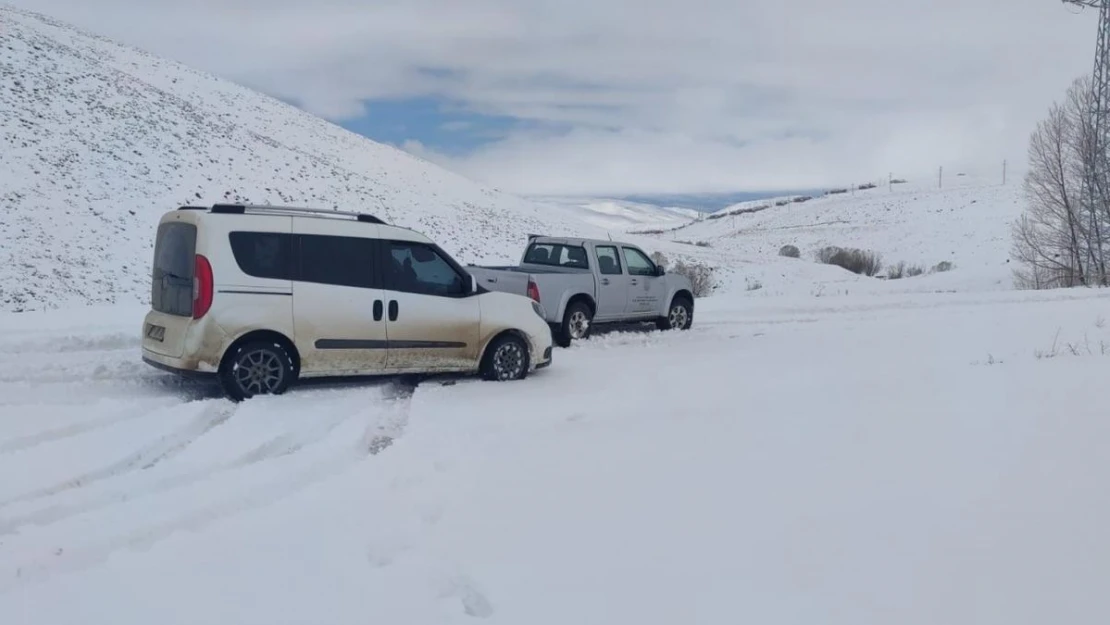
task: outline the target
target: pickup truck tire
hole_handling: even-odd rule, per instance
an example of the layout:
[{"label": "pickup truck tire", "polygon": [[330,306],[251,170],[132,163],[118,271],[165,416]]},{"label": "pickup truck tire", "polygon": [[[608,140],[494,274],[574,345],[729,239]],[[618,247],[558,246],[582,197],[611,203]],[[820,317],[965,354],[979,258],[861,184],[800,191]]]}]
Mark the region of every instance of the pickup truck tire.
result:
[{"label": "pickup truck tire", "polygon": [[529,352],[527,344],[521,337],[511,333],[505,333],[494,339],[488,347],[480,365],[481,376],[487,381],[500,381],[519,380],[525,378],[528,372],[529,364]]},{"label": "pickup truck tire", "polygon": [[683,295],[678,295],[672,301],[668,311],[668,315],[657,320],[657,327],[662,330],[678,329],[683,330],[689,329],[692,323],[693,317],[693,305],[691,300],[687,297]]},{"label": "pickup truck tire", "polygon": [[588,305],[581,301],[570,304],[566,309],[563,320],[555,333],[555,342],[561,347],[569,347],[572,340],[579,340],[588,338],[591,331],[593,313]]}]

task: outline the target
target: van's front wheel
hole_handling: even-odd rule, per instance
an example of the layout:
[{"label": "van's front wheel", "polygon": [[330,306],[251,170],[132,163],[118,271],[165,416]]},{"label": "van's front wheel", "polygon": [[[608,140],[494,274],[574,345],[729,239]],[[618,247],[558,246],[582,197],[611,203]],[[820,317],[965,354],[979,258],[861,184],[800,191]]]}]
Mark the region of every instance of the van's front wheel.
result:
[{"label": "van's front wheel", "polygon": [[245,344],[234,349],[224,360],[219,376],[222,387],[229,398],[239,401],[258,395],[277,395],[285,392],[292,382],[294,374],[293,359],[285,348],[277,343],[259,341]]},{"label": "van's front wheel", "polygon": [[527,376],[529,365],[529,352],[528,347],[524,340],[515,334],[507,333],[495,339],[489,346],[481,364],[481,374],[484,379],[492,381],[501,381],[520,380]]}]

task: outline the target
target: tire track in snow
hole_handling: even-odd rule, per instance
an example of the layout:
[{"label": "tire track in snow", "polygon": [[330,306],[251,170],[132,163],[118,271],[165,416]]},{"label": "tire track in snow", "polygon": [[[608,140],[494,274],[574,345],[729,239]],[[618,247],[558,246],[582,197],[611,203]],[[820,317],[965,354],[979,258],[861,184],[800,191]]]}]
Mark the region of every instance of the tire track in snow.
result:
[{"label": "tire track in snow", "polygon": [[114,505],[133,502],[145,497],[188,486],[221,474],[292,454],[325,438],[344,423],[358,415],[347,413],[334,418],[310,420],[307,427],[277,435],[229,461],[210,467],[169,476],[135,488],[116,490],[84,501],[55,504],[24,515],[0,519],[0,535],[9,534],[27,525],[46,526],[82,514],[102,509]]},{"label": "tire track in snow", "polygon": [[20,495],[0,502],[0,509],[18,503],[38,499],[81,487],[133,471],[152,468],[162,461],[179,453],[199,438],[231,417],[234,411],[234,405],[223,402],[208,402],[194,419],[183,427],[162,437],[158,440],[145,446],[114,463],[58,484]]},{"label": "tire track in snow", "polygon": [[17,341],[0,341],[0,355],[17,355],[29,353],[38,354],[62,354],[80,352],[104,352],[134,349],[141,346],[142,340],[137,332],[118,332],[91,337],[84,335],[61,335],[53,334],[37,339],[21,339]]},{"label": "tire track in snow", "polygon": [[0,455],[26,450],[48,442],[52,442],[77,436],[149,415],[151,411],[150,406],[142,406],[121,414],[92,419],[68,425],[17,437],[0,442]]},{"label": "tire track in snow", "polygon": [[[164,521],[95,542],[70,548],[53,546],[37,549],[38,554],[9,559],[8,574],[0,577],[0,594],[21,586],[46,580],[55,575],[77,571],[95,566],[107,560],[113,553],[123,550],[144,550],[180,531],[195,532],[222,520],[270,505],[296,494],[305,488],[339,474],[367,458],[380,454],[402,435],[407,424],[416,385],[392,385],[392,392],[383,392],[383,398],[391,404],[386,410],[389,414],[388,418],[367,423],[360,438],[343,451],[314,462],[306,469],[293,474],[283,474],[263,485],[258,485]],[[272,451],[285,449],[271,441],[240,457],[240,462],[268,445]],[[292,454],[279,454],[267,457],[272,460]],[[332,430],[336,429],[349,420],[343,419]]]}]

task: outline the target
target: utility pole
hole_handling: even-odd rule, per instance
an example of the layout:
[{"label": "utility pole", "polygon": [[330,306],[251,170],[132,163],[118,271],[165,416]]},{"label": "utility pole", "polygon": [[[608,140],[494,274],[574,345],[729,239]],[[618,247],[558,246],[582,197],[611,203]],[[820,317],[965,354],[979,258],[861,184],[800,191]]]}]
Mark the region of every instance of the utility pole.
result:
[{"label": "utility pole", "polygon": [[1004,185],[1006,184],[1007,168],[1007,162],[1008,161],[1004,160],[1002,166],[1002,184]]},{"label": "utility pole", "polygon": [[[1071,4],[1086,8],[1095,8],[1099,10],[1099,20],[1096,43],[1096,49],[1092,73],[1091,94],[1091,107],[1088,113],[1090,127],[1093,135],[1090,144],[1091,155],[1085,158],[1083,200],[1092,208],[1089,226],[1094,233],[1098,249],[1089,252],[1093,257],[1096,253],[1098,259],[1102,259],[1102,235],[1099,231],[1098,214],[1110,216],[1110,204],[1106,187],[1108,158],[1107,153],[1110,124],[1107,108],[1110,103],[1110,0],[1061,0],[1066,4]],[[1099,271],[1105,276],[1105,267],[1098,267]],[[1097,258],[1090,258],[1093,267]]]},{"label": "utility pole", "polygon": [[943,166],[940,166],[938,170],[938,188],[943,188],[943,181],[942,183],[943,175]]},{"label": "utility pole", "polygon": [[888,191],[892,192],[892,180],[893,176],[891,171],[889,174],[888,172]]}]

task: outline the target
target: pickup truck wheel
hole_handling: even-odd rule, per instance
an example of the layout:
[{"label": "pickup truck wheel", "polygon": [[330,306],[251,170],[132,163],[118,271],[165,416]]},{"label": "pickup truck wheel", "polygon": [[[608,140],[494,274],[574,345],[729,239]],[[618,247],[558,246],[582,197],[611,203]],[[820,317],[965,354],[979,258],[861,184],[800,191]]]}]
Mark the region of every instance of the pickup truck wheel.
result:
[{"label": "pickup truck wheel", "polygon": [[590,334],[592,321],[592,314],[590,308],[582,302],[576,302],[567,307],[560,330],[561,337],[560,346],[568,347],[572,340],[579,340],[588,338]]},{"label": "pickup truck wheel", "polygon": [[492,381],[503,381],[523,379],[527,375],[529,364],[529,358],[528,347],[520,337],[513,334],[504,334],[493,341],[488,348],[481,364],[481,374],[484,379]]},{"label": "pickup truck wheel", "polygon": [[678,329],[683,330],[689,329],[692,323],[693,315],[692,304],[687,297],[680,296],[673,299],[667,315],[658,321],[657,326],[662,330]]}]

